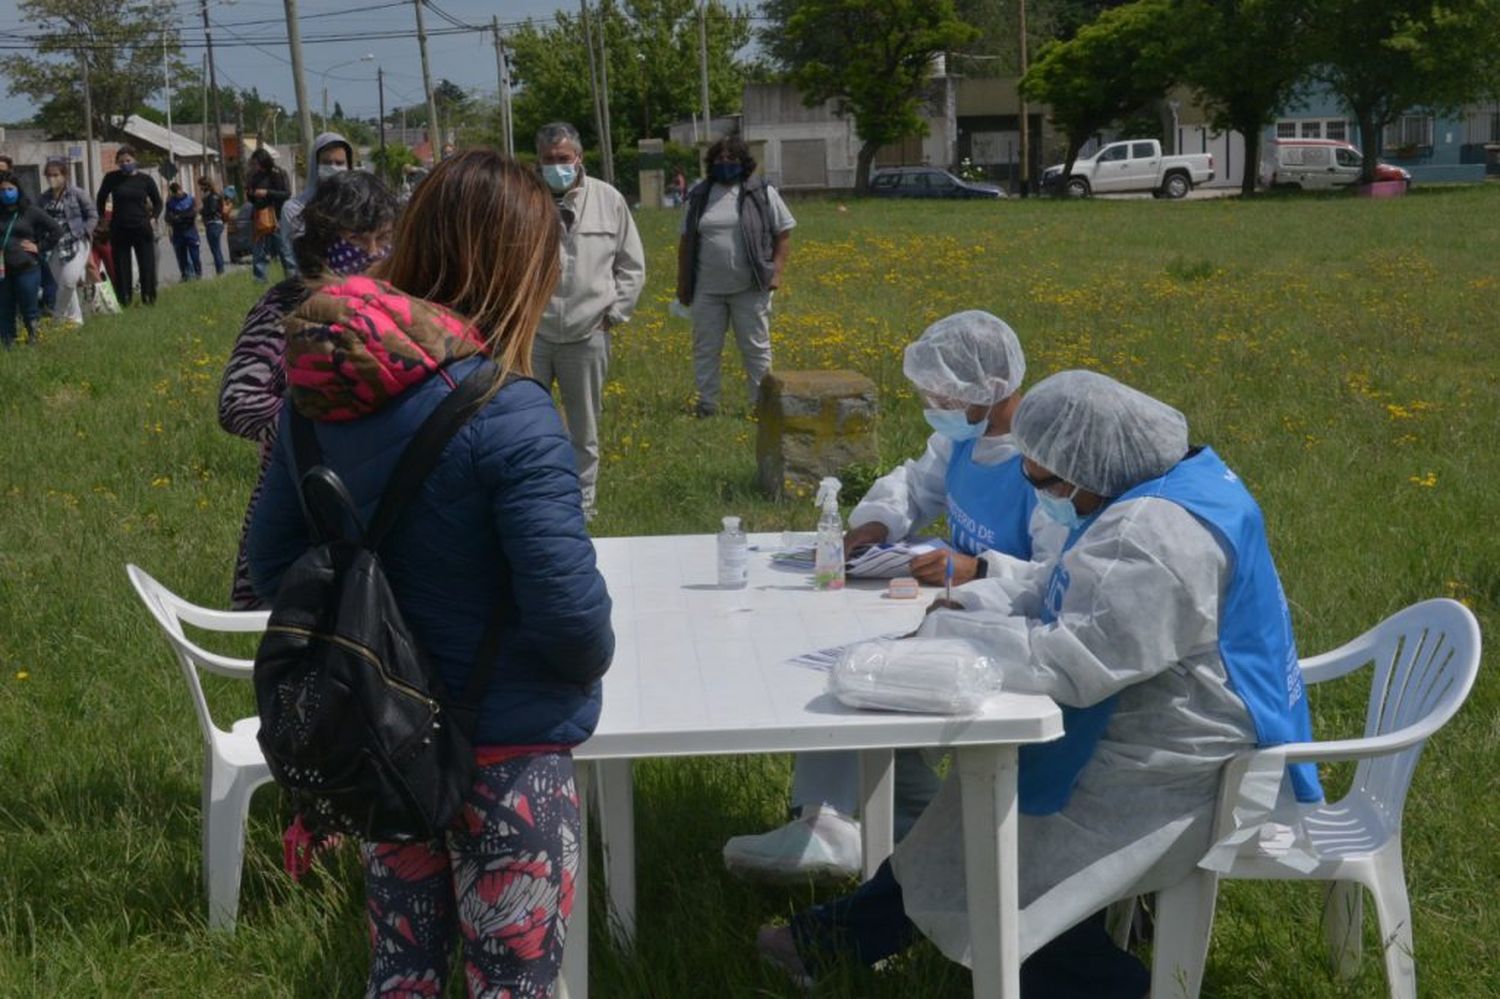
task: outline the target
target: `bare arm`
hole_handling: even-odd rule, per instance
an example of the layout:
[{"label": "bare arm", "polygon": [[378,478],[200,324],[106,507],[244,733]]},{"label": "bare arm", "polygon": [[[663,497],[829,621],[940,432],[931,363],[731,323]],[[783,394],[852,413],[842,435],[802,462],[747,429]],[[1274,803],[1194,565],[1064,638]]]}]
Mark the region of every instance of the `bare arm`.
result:
[{"label": "bare arm", "polygon": [[772,271],[770,282],[770,290],[775,290],[780,287],[785,264],[789,256],[791,230],[784,230],[776,235],[773,254]]}]

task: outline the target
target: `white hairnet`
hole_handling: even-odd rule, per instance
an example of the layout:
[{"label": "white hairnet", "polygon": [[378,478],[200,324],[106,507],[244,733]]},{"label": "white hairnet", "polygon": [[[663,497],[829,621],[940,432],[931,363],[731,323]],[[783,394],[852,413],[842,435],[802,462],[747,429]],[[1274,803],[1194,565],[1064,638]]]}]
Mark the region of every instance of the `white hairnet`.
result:
[{"label": "white hairnet", "polygon": [[1188,448],[1187,420],[1178,410],[1104,375],[1092,371],[1072,370],[1057,373],[1039,382],[1024,396],[1012,422],[1012,432],[1022,453],[1070,483],[1104,496],[1119,496],[1137,484],[1162,474],[1183,458]]},{"label": "white hairnet", "polygon": [[1015,332],[1003,321],[988,312],[969,310],[944,317],[927,328],[919,339],[906,347],[903,366],[904,375],[922,392],[975,405],[991,406],[1014,394],[1020,388],[1025,372],[1024,354]]}]

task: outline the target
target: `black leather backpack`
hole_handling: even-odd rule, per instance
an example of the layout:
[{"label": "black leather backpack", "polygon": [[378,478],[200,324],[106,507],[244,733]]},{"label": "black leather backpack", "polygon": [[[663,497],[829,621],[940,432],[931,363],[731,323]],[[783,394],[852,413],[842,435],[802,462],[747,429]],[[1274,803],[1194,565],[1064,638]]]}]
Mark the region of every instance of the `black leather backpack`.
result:
[{"label": "black leather backpack", "polygon": [[427,840],[437,836],[453,821],[473,780],[475,768],[471,743],[478,704],[494,668],[500,639],[499,614],[488,625],[465,690],[455,700],[405,623],[381,565],[379,549],[438,460],[446,444],[480,406],[496,376],[496,366],[486,361],[448,394],[404,448],[367,530],[360,523],[356,504],[337,475],[323,464],[311,423],[295,412],[291,422],[303,509],[314,542],[285,574],[255,659],[253,680],[260,719],[258,740],[275,779],[290,794],[309,831],[353,833],[369,841]]}]

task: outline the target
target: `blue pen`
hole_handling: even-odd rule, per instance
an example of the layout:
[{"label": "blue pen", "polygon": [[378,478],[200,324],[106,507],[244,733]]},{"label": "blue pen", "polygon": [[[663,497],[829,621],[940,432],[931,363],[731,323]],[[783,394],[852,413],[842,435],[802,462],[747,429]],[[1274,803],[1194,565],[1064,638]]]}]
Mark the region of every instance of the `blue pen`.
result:
[{"label": "blue pen", "polygon": [[947,554],[945,569],[945,600],[951,602],[951,590],[954,571],[954,565],[951,551]]}]

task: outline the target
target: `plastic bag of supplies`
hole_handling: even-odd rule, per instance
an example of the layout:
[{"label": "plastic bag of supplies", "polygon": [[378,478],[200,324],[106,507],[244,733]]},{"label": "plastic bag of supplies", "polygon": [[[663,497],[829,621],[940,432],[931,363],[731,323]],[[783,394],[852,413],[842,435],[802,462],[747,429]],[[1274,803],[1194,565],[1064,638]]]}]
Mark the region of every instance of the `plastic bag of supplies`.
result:
[{"label": "plastic bag of supplies", "polygon": [[973,643],[965,639],[915,638],[874,640],[850,646],[831,670],[827,689],[843,703],[852,707],[938,714],[969,714],[977,712],[988,697],[1000,690],[1000,669]]}]

